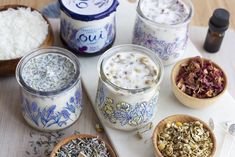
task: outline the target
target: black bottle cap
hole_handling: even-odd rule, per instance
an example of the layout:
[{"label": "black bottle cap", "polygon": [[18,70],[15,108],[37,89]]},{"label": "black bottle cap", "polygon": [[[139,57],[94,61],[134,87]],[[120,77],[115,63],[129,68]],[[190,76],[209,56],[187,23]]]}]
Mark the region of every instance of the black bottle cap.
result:
[{"label": "black bottle cap", "polygon": [[230,14],[227,10],[220,8],[218,9],[216,9],[213,14],[211,18],[210,19],[209,24],[210,28],[214,30],[214,31],[223,32],[227,30],[229,25],[229,20]]}]

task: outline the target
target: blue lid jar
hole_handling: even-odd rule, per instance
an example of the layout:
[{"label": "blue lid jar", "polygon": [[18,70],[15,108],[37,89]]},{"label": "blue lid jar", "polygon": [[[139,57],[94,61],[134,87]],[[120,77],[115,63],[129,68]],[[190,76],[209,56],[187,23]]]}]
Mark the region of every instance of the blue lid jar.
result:
[{"label": "blue lid jar", "polygon": [[115,19],[115,15],[116,9],[119,4],[118,0],[59,0],[61,12],[61,27],[60,32],[61,38],[64,44],[74,52],[80,55],[86,55],[91,56],[103,53],[107,49],[112,46],[115,39],[116,32]]},{"label": "blue lid jar", "polygon": [[71,0],[59,0],[61,10],[62,10],[69,16],[74,19],[84,21],[89,21],[103,19],[103,18],[108,16],[115,11],[116,11],[116,9],[119,4],[117,0],[75,0],[77,1]]}]

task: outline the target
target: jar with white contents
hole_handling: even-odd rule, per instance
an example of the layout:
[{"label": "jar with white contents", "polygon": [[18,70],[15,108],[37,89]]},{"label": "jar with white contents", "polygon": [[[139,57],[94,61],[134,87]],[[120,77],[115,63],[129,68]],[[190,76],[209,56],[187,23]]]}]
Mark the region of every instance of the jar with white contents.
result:
[{"label": "jar with white contents", "polygon": [[77,120],[80,115],[83,108],[82,97],[82,90],[80,74],[80,65],[76,56],[70,52],[66,50],[61,48],[52,47],[50,48],[37,49],[28,55],[22,58],[18,64],[16,71],[16,77],[19,84],[21,88],[22,102],[21,106],[23,115],[26,121],[33,127],[39,130],[45,131],[49,131],[60,130],[65,128],[73,124]]},{"label": "jar with white contents", "polygon": [[76,54],[86,56],[91,56],[98,55],[102,53],[106,50],[111,47],[114,42],[116,34],[116,24],[115,19],[116,9],[119,4],[117,0],[79,0],[73,1],[63,0],[59,0],[61,15],[60,36],[63,43]]},{"label": "jar with white contents", "polygon": [[96,103],[97,107],[98,115],[100,119],[108,124],[112,127],[123,130],[132,130],[140,127],[145,125],[150,122],[154,117],[156,113],[157,109],[157,104],[159,93],[160,85],[163,75],[163,66],[159,58],[150,50],[141,46],[133,45],[121,45],[112,48],[104,53],[101,57],[98,63],[99,81],[97,93],[96,98]]},{"label": "jar with white contents", "polygon": [[192,4],[190,0],[140,0],[137,9],[137,15],[136,22],[134,30],[133,41],[134,44],[141,45],[150,49],[154,51],[162,60],[164,65],[168,65],[174,63],[179,60],[180,60],[184,53],[185,48],[187,44],[188,38],[188,32],[189,22],[191,21],[193,14],[193,8]]}]

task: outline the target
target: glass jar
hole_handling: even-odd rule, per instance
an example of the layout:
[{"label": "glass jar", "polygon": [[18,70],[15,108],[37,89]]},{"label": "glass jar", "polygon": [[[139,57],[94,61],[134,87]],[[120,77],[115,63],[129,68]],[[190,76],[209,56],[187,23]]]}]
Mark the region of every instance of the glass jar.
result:
[{"label": "glass jar", "polygon": [[204,44],[203,46],[206,51],[210,53],[214,53],[220,50],[221,45],[226,31],[229,27],[229,21],[230,13],[225,9],[219,8],[214,11],[212,16],[209,21],[209,27]]},{"label": "glass jar", "polygon": [[61,15],[60,36],[63,43],[76,54],[86,56],[91,56],[98,55],[102,53],[106,50],[111,47],[114,42],[116,34],[116,9],[119,4],[117,0],[98,0],[94,1],[88,0],[79,0],[73,1],[63,0],[59,0]]},{"label": "glass jar", "polygon": [[[99,60],[97,68],[98,68],[99,78],[98,88],[96,98],[96,102],[99,119],[112,127],[117,129],[126,130],[131,130],[136,129],[143,126],[152,121],[155,116],[157,109],[157,103],[159,95],[160,83],[162,79],[163,75],[163,66],[159,58],[150,50],[141,46],[128,44],[114,47],[110,49],[103,54]],[[157,77],[154,81],[154,85],[147,87],[134,89],[132,88],[125,88],[121,86],[114,84],[106,75],[104,70],[104,66],[108,60],[118,52],[127,53],[131,52],[140,54],[148,57],[157,68]],[[124,70],[122,69],[116,69],[119,70]]]},{"label": "glass jar", "polygon": [[65,128],[73,124],[79,117],[83,108],[82,99],[82,90],[80,72],[80,65],[77,57],[73,54],[65,49],[54,47],[38,49],[27,55],[21,59],[17,66],[16,73],[16,77],[20,87],[22,98],[22,104],[21,102],[23,116],[29,125],[39,130],[44,131],[49,131],[60,130]]},{"label": "glass jar", "polygon": [[[155,9],[157,8],[147,9],[147,7],[156,7],[156,5],[146,5],[146,1],[156,3],[164,2],[159,0],[154,1],[148,0],[140,0],[137,7],[137,16],[133,36],[133,41],[132,39],[133,44],[141,45],[152,50],[160,57],[164,65],[168,65],[177,62],[181,58],[184,53],[185,48],[187,44],[188,38],[188,32],[189,22],[191,21],[193,14],[193,6],[190,0],[183,0],[173,1],[171,2],[181,3],[189,13],[185,15],[186,17],[182,20],[178,19],[178,21],[174,21],[174,18],[171,18],[170,11],[167,12],[170,14],[166,14],[164,18],[156,18],[156,14],[153,14],[153,9],[158,12],[161,10],[162,14],[169,8],[165,9],[162,5],[160,10]],[[155,20],[149,18],[147,13],[143,13],[143,10],[148,10],[150,15],[150,12]],[[168,21],[172,20],[172,22]]]}]

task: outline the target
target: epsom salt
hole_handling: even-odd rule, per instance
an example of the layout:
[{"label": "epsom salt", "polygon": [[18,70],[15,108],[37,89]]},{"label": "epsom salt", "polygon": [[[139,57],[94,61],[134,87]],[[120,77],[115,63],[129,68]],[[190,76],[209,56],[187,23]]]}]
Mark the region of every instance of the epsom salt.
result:
[{"label": "epsom salt", "polygon": [[35,11],[31,11],[31,9],[29,8],[22,8],[14,9],[11,8],[5,11],[1,11],[0,14],[0,60],[7,59],[12,59],[16,58],[21,57],[29,52],[33,49],[37,48],[38,47],[42,44],[46,37],[48,33],[48,24],[46,21],[39,12]]}]

